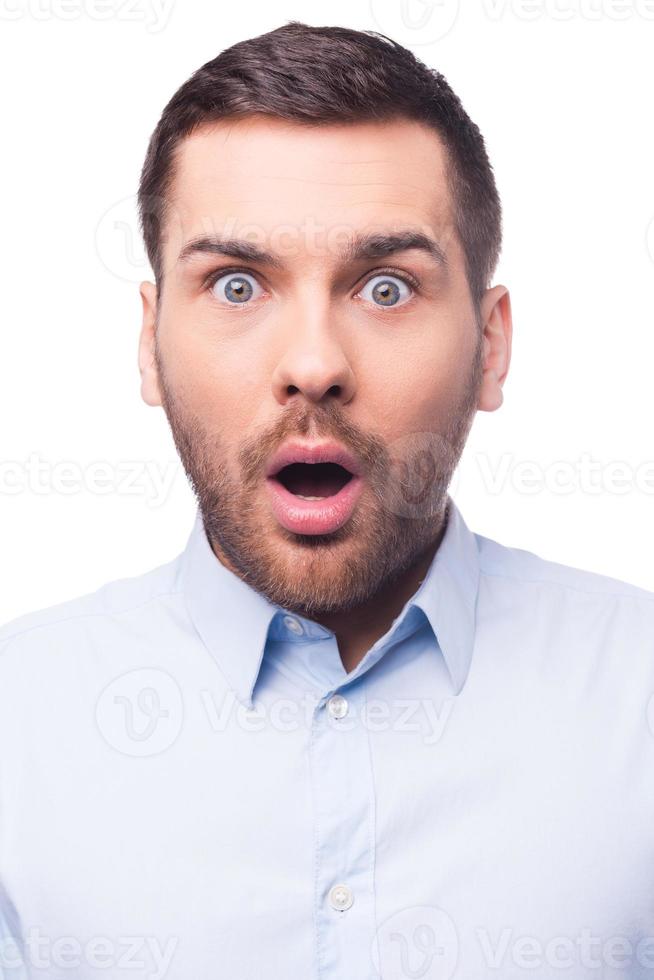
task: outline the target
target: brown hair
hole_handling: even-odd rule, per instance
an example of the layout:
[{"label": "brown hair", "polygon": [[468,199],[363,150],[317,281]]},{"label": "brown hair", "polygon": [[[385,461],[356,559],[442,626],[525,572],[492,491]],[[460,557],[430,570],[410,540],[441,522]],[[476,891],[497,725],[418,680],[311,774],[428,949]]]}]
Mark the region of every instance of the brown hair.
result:
[{"label": "brown hair", "polygon": [[467,279],[476,310],[497,264],[501,246],[501,204],[482,135],[443,76],[429,68],[410,51],[381,33],[334,26],[311,26],[298,21],[291,21],[267,33],[236,43],[196,70],[169,100],[150,139],[141,175],[138,196],[140,226],[159,292],[163,279],[160,234],[167,217],[168,194],[174,174],[174,152],[179,143],[203,123],[261,113],[300,123],[359,122],[405,117],[428,124],[439,134],[447,150],[449,187],[452,198],[455,228],[465,256]]}]

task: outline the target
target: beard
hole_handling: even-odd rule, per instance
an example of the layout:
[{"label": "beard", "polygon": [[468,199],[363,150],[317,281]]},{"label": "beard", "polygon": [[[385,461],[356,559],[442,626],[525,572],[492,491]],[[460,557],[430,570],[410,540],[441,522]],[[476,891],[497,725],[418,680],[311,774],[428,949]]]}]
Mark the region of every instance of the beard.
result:
[{"label": "beard", "polygon": [[[375,434],[361,432],[350,423],[335,400],[313,406],[296,399],[274,425],[245,439],[237,455],[238,473],[232,474],[222,439],[171,390],[155,339],[155,354],[163,406],[177,450],[198,504],[207,538],[218,561],[271,602],[310,619],[323,614],[352,611],[368,603],[379,591],[392,585],[430,548],[438,547],[448,521],[448,489],[474,419],[483,372],[481,330],[469,374],[462,393],[439,422],[437,431],[411,433],[389,446]],[[310,440],[331,437],[346,446],[360,460],[365,487],[348,522],[327,535],[296,534],[279,525],[271,513],[264,484],[267,460],[282,442],[296,435]]]}]

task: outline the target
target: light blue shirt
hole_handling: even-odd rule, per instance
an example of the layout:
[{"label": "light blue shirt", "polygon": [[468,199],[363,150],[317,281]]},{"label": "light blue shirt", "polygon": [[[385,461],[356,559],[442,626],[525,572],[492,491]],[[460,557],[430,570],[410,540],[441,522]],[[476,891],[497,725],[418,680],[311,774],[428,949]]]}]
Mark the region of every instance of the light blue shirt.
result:
[{"label": "light blue shirt", "polygon": [[216,560],[197,515],[185,550],[173,560],[138,577],[111,582],[92,594],[18,618],[0,630],[0,875],[16,910],[34,976],[187,980],[451,980],[654,978],[654,595],[618,580],[555,563],[471,532],[451,497],[447,530],[421,586],[353,671],[346,673],[332,631],[272,604]]},{"label": "light blue shirt", "polygon": [[14,906],[0,881],[0,980],[26,980],[25,963],[19,924]]}]

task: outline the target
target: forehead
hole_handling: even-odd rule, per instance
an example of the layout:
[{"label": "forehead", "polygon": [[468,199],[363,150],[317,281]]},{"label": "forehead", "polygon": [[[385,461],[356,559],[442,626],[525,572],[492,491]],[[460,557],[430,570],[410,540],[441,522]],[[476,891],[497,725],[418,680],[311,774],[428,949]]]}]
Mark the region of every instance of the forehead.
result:
[{"label": "forehead", "polygon": [[385,229],[409,224],[442,236],[451,223],[451,206],[446,176],[447,152],[438,134],[428,126],[406,119],[345,124],[301,124],[266,116],[254,116],[204,125],[176,147],[169,201],[175,227],[167,237],[177,242],[217,230],[231,233],[254,227],[264,239],[283,227],[328,230],[337,226],[359,230],[382,224]]}]

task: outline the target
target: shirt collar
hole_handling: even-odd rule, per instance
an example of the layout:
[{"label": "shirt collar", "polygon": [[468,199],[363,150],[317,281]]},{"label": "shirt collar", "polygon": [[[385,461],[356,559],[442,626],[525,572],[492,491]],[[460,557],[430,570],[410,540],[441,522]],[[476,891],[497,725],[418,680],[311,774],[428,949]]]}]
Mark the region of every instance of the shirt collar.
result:
[{"label": "shirt collar", "polygon": [[[217,663],[240,702],[249,708],[253,707],[252,693],[260,670],[269,633],[300,642],[333,634],[313,620],[289,613],[305,627],[303,637],[294,636],[282,624],[289,611],[270,601],[220,562],[209,545],[198,506],[187,546],[181,556],[181,587],[190,617],[202,641]],[[456,694],[463,688],[470,668],[475,634],[475,615],[479,577],[478,547],[474,533],[470,531],[452,497],[448,495],[447,527],[422,583],[400,612],[386,634],[374,647],[374,661],[367,654],[358,666],[367,668],[381,656],[388,642],[400,632],[408,633],[407,624],[415,622],[415,607],[421,610],[428,620],[443,656]]]}]

